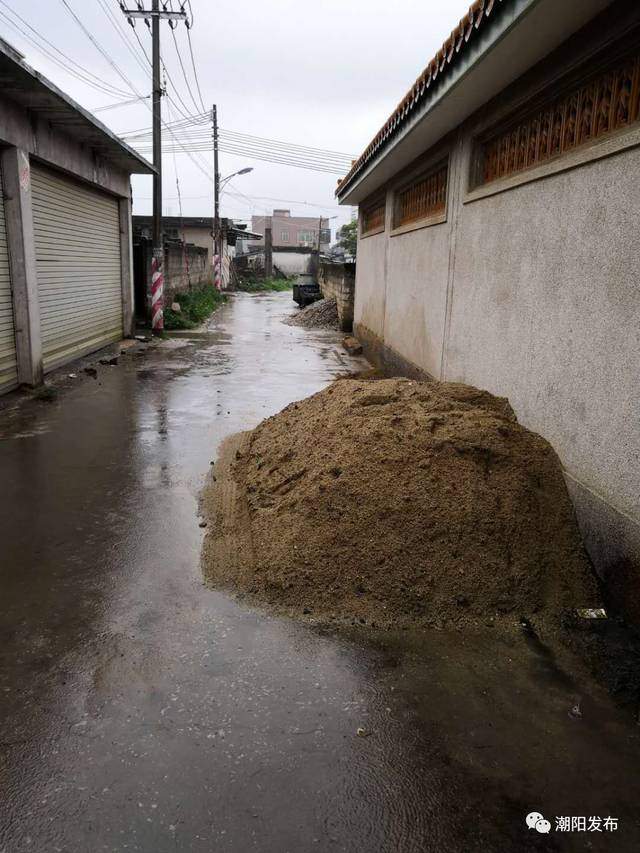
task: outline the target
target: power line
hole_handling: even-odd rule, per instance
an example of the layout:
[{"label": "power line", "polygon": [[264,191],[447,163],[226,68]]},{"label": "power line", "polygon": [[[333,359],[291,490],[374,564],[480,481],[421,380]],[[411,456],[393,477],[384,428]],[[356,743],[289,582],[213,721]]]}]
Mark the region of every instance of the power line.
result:
[{"label": "power line", "polygon": [[97,0],[97,1],[105,15],[108,19],[127,49],[134,59],[146,74],[148,70],[131,44],[124,34],[124,32],[118,19],[113,14],[111,10],[107,5],[104,0]]},{"label": "power line", "polygon": [[[186,111],[185,115],[168,93],[167,94],[168,102],[172,104],[175,110],[183,117],[182,121],[190,121],[189,115],[189,109],[182,99],[178,90],[167,68],[163,58],[161,57],[161,64],[165,75],[172,87],[176,96]],[[133,33],[144,56],[150,67],[152,63],[144,47],[135,27],[132,22],[132,27]],[[175,122],[176,125],[181,122]],[[197,103],[195,108],[198,109]]]},{"label": "power line", "polygon": [[[350,160],[336,158],[332,155],[326,155],[298,148],[277,148],[266,144],[251,142],[243,142],[223,136],[221,140],[221,144],[231,149],[250,155],[254,154],[262,156],[267,155],[279,159],[283,158],[292,160],[329,166],[335,169],[342,170],[350,168],[351,164]],[[209,151],[212,147],[206,131],[197,135],[178,129],[174,135],[186,146],[195,151]],[[147,148],[150,142],[149,137],[128,138],[129,142],[142,149]]]},{"label": "power line", "polygon": [[[40,44],[4,13],[0,11],[0,16],[11,26],[21,34],[37,50],[70,75],[95,89],[113,96],[127,96],[127,92],[116,87],[93,74],[54,45],[49,40],[42,36],[23,18],[8,5],[4,0],[0,0],[2,4],[20,21],[42,41],[58,53],[65,61],[60,60],[56,55]],[[69,63],[79,69],[79,72],[70,67]]]},{"label": "power line", "polygon": [[[329,159],[350,163],[353,158],[348,154],[336,152],[329,149],[324,149],[287,142],[221,129],[220,133],[228,138],[230,142],[245,144],[257,144],[263,147],[267,147],[285,151],[290,150],[297,153],[317,154]],[[184,121],[179,129],[185,138],[196,140],[200,138],[208,138],[208,130],[198,127],[192,128]],[[134,136],[143,139],[150,136],[149,130],[145,130],[125,135],[130,139]]]},{"label": "power line", "polygon": [[303,149],[309,151],[315,151],[321,153],[334,155],[337,157],[350,160],[353,159],[352,155],[343,152],[339,152],[329,149],[324,149],[315,147],[299,145],[281,140],[272,139],[235,131],[221,129],[221,131],[227,135],[241,139],[253,140],[272,144],[272,145]]},{"label": "power line", "polygon": [[85,34],[100,53],[114,69],[121,78],[135,94],[141,97],[140,93],[117,65],[102,48],[69,4],[67,0],[61,0],[62,3]]},{"label": "power line", "polygon": [[[189,109],[183,101],[161,55],[160,59],[163,70],[177,97],[186,110],[188,115]],[[132,30],[140,48],[150,68],[152,63],[132,22]],[[182,112],[171,96],[167,93],[168,104],[171,104],[178,113],[184,116],[183,121],[190,121],[190,118]],[[197,158],[200,162],[199,169],[206,169],[206,164],[203,164],[201,158]],[[177,124],[180,122],[173,122],[169,124]],[[168,128],[169,125],[163,125]],[[195,109],[198,109],[197,104]]]},{"label": "power line", "polygon": [[[219,150],[225,150],[231,153],[244,155],[248,157],[252,157],[306,166],[316,166],[337,171],[347,168],[346,164],[335,163],[319,158],[290,155],[272,151],[231,144],[223,141]],[[213,150],[211,144],[203,142],[192,142],[186,141],[176,136],[174,141],[184,150],[195,152],[204,152]],[[149,151],[149,144],[137,145],[138,151]]]},{"label": "power line", "polygon": [[235,192],[235,194],[240,196],[250,202],[253,202],[253,199],[241,192],[230,179],[227,183],[228,186],[232,187]]},{"label": "power line", "polygon": [[134,24],[132,22],[131,28],[141,50],[146,60],[150,67],[152,66],[152,62],[146,51],[138,34]]},{"label": "power line", "polygon": [[260,196],[259,196],[250,196],[257,200],[267,200],[281,203],[296,204],[314,207],[324,210],[345,210],[341,206],[335,205],[324,205],[316,203],[312,203],[305,201]]},{"label": "power line", "polygon": [[[124,34],[124,30],[116,19],[115,25],[119,34],[138,63],[146,73],[148,69],[137,54]],[[131,28],[142,53],[150,69],[152,63],[132,21]],[[178,98],[181,102],[185,106],[171,77],[164,61],[161,56],[161,62],[165,75],[170,82]],[[203,164],[201,158],[196,158],[192,157],[193,162],[202,170],[206,175],[206,164]],[[173,105],[177,112],[181,113],[180,109],[167,92],[168,103]],[[97,0],[104,7],[104,0]],[[109,13],[111,18],[113,19],[113,14]]]},{"label": "power line", "polygon": [[[285,199],[277,197],[272,197],[242,194],[242,197],[255,201],[267,201],[313,207],[324,211],[337,210],[344,212],[344,207],[336,205],[315,203],[297,199]],[[182,201],[203,200],[209,200],[211,195],[198,195],[190,196],[181,195]],[[240,197],[240,192],[229,192],[226,188],[221,191],[224,194]],[[151,196],[137,196],[135,197],[140,201],[146,201],[151,200]],[[173,197],[165,196],[165,200],[177,200],[177,196]],[[232,185],[230,181],[228,185]]]},{"label": "power line", "polygon": [[[131,82],[111,59],[74,11],[66,0],[60,0],[68,10],[78,25],[89,39],[94,46],[123,79],[133,93],[140,98],[150,112],[152,108],[144,101],[143,97]],[[175,141],[188,156],[200,171],[210,180],[212,179],[210,174],[207,170],[206,165],[199,161],[178,139],[174,137]],[[171,128],[167,127],[166,123],[162,121],[163,126],[173,135]]]},{"label": "power line", "polygon": [[[240,139],[229,135],[223,131],[220,136],[223,143],[262,153],[266,152],[279,156],[289,156],[316,161],[322,161],[343,168],[350,168],[352,161],[347,155],[338,156],[332,153],[326,153],[320,149],[308,148],[297,145],[286,145],[260,141],[255,138]],[[208,135],[206,131],[191,131],[181,127],[179,134],[181,140],[187,144],[196,146],[208,143]],[[148,140],[148,138],[138,137],[139,141]]]},{"label": "power line", "polygon": [[191,28],[190,26],[187,26],[187,33],[188,43],[194,77],[199,98],[201,107],[204,112],[206,109],[202,95],[198,76],[195,63],[193,48],[190,34]]},{"label": "power line", "polygon": [[[346,167],[323,161],[273,155],[271,152],[262,152],[221,143],[220,150],[231,154],[280,164],[297,166],[319,171],[325,171],[335,174],[342,174]],[[211,151],[211,145],[188,146],[177,138],[176,142],[182,150],[193,153]],[[149,146],[136,148],[142,153],[150,151]]]},{"label": "power line", "polygon": [[[280,165],[286,165],[313,171],[336,175],[344,174],[344,169],[334,165],[317,163],[312,161],[307,161],[281,157],[280,158],[225,145],[220,145],[219,150],[235,156],[240,156],[250,160],[253,159]],[[211,150],[210,146],[206,148],[205,147],[188,149],[182,143],[178,141],[181,150],[187,153],[199,151]],[[149,150],[144,148],[137,148],[141,153]]]},{"label": "power line", "polygon": [[253,152],[250,153],[245,150],[221,145],[220,150],[230,154],[239,155],[249,159],[254,159],[280,165],[286,165],[311,171],[323,172],[329,174],[340,175],[344,173],[340,168],[333,166],[327,166],[313,163],[282,158],[271,157]]},{"label": "power line", "polygon": [[[343,161],[335,161],[322,156],[302,154],[252,145],[241,144],[222,140],[221,144],[228,149],[251,156],[255,155],[262,157],[267,156],[274,159],[283,159],[293,162],[300,162],[310,165],[324,166],[339,170],[348,169],[350,164]],[[190,151],[203,152],[212,151],[212,145],[206,140],[193,140],[175,135],[182,145],[188,147]],[[146,150],[149,146],[148,141],[142,146],[138,141],[136,144],[139,150]]]},{"label": "power line", "polygon": [[[197,160],[200,164],[199,166],[200,170],[204,172],[210,179],[212,179],[210,174],[208,170],[209,167],[204,158],[198,156]],[[173,128],[167,128],[174,139],[181,147],[184,151],[188,151],[178,138],[174,132]],[[177,106],[170,96],[167,96],[170,103],[177,109]],[[196,162],[195,158],[193,158],[195,163]]]},{"label": "power line", "polygon": [[189,82],[186,73],[175,34],[175,29],[171,26],[171,31],[176,52],[188,92],[195,106],[196,111],[200,109],[200,108],[194,96]]},{"label": "power line", "polygon": [[150,96],[143,96],[143,98],[135,97],[118,101],[114,103],[98,107],[91,110],[92,113],[97,113],[139,103],[142,100],[148,100]]},{"label": "power line", "polygon": [[268,154],[278,157],[282,157],[326,164],[341,168],[350,168],[351,164],[351,160],[341,159],[337,159],[332,156],[296,148],[288,149],[274,147],[270,145],[254,142],[246,142],[237,140],[227,137],[223,137],[221,141],[225,145],[243,149],[249,152],[256,152],[262,154]]},{"label": "power line", "polygon": [[[189,124],[200,124],[211,120],[211,111],[205,111],[205,112],[194,115],[169,123],[170,127],[177,127]],[[124,133],[120,134],[122,138],[129,139],[139,136],[150,136],[151,130],[148,126]]]},{"label": "power line", "polygon": [[[220,148],[228,153],[236,154],[251,158],[291,165],[339,174],[348,166],[344,163],[341,164],[315,156],[307,156],[299,154],[291,154],[222,141]],[[194,152],[211,151],[211,144],[207,142],[185,142],[181,137],[176,137],[176,141],[180,144],[183,149]],[[143,151],[148,150],[148,145],[144,146],[138,145],[138,150]]]},{"label": "power line", "polygon": [[[178,203],[180,225],[182,257],[183,265],[186,275],[187,283],[189,287],[191,286],[189,264],[188,258],[185,249],[185,240],[183,220],[183,214],[181,193],[179,176],[176,157],[174,153],[173,157]],[[168,108],[169,118],[171,118],[170,108]]]},{"label": "power line", "polygon": [[[350,167],[353,159],[350,155],[329,150],[266,138],[222,129],[220,133],[221,137],[227,144],[252,150],[256,149],[262,153],[267,151],[279,156],[283,155],[301,157],[312,160],[323,160],[346,168]],[[175,130],[180,136],[181,140],[188,144],[196,145],[208,142],[210,137],[208,129],[192,127],[185,121],[179,125],[174,125]],[[147,129],[125,135],[125,138],[131,142],[143,143],[151,138]],[[194,117],[194,123],[200,124],[202,119]]]},{"label": "power line", "polygon": [[[185,110],[184,113],[168,93],[167,94],[168,102],[172,104],[177,113],[183,117],[182,121],[189,123],[191,120],[189,112],[189,109],[184,102],[168,70],[164,61],[161,56],[161,62],[163,70],[172,87],[176,96]],[[197,159],[200,161],[200,168],[206,170],[208,167],[201,157]],[[207,115],[207,119],[211,116],[209,115]],[[171,135],[175,138],[174,134]]]}]

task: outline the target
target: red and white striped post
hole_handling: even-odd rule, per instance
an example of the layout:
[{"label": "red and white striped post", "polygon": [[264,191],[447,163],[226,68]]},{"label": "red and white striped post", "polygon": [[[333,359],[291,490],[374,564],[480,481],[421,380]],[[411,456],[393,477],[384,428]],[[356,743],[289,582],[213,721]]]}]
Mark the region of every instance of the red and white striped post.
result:
[{"label": "red and white striped post", "polygon": [[155,332],[162,332],[164,328],[163,313],[163,282],[164,278],[163,269],[163,249],[154,248],[152,257],[151,296],[152,330]]},{"label": "red and white striped post", "polygon": [[217,290],[221,290],[221,278],[220,259],[220,255],[216,254],[214,257],[214,286]]}]

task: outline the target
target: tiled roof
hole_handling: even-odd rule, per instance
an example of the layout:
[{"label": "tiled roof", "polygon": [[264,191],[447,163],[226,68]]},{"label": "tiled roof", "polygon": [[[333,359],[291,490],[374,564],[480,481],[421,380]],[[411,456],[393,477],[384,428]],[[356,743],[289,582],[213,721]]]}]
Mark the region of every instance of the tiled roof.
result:
[{"label": "tiled roof", "polygon": [[443,79],[455,62],[457,56],[465,50],[465,46],[474,38],[474,34],[481,30],[490,16],[496,14],[496,7],[504,7],[510,4],[513,0],[475,0],[468,11],[398,105],[395,110],[367,147],[361,156],[355,161],[346,176],[338,182],[337,192],[340,193],[377,154],[390,138],[397,134],[410,115],[429,94],[436,81]]}]

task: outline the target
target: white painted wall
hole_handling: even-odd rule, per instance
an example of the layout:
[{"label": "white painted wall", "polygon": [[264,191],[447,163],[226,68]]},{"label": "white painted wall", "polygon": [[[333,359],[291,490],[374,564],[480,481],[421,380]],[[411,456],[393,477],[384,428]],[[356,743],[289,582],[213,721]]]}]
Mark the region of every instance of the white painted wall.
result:
[{"label": "white painted wall", "polygon": [[308,273],[313,271],[314,256],[310,254],[282,252],[274,251],[272,256],[273,264],[287,276]]},{"label": "white painted wall", "polygon": [[442,261],[448,257],[449,227],[445,222],[431,227],[397,235],[389,239],[385,323],[385,340],[394,341],[396,351],[403,357],[421,367],[433,376],[439,375],[442,350],[445,315],[448,264]]},{"label": "white painted wall", "polygon": [[640,150],[635,149],[465,205],[460,215],[455,264],[450,338],[446,353],[446,379],[465,381],[508,396],[521,421],[550,440],[570,474],[640,521],[639,491],[640,477],[640,246]]},{"label": "white painted wall", "polygon": [[473,201],[464,201],[471,168],[472,139],[492,118],[486,113],[461,128],[451,143],[447,222],[393,236],[389,233],[394,181],[387,187],[387,227],[385,233],[358,239],[354,329],[378,360],[420,368],[436,378],[469,383],[509,398],[520,421],[549,440],[560,456],[590,554],[601,574],[607,578],[622,566],[633,565],[640,584],[640,391],[640,145],[629,136],[630,147],[578,165]]},{"label": "white painted wall", "polygon": [[386,258],[387,240],[385,234],[376,234],[358,240],[354,316],[355,322],[359,323],[380,339],[386,340],[384,333],[384,325],[386,306]]}]

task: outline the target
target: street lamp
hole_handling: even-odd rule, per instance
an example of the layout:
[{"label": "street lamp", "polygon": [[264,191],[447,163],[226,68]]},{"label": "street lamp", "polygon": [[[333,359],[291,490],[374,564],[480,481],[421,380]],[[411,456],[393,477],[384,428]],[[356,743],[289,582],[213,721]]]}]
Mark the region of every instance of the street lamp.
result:
[{"label": "street lamp", "polygon": [[219,180],[219,190],[232,178],[239,175],[243,175],[253,171],[253,167],[246,167]]},{"label": "street lamp", "polygon": [[221,179],[217,170],[217,148],[216,150],[215,173],[214,200],[214,226],[213,230],[214,242],[214,254],[215,276],[216,286],[219,286],[220,278],[220,255],[221,251],[220,236],[219,201],[219,196],[221,188],[232,178],[239,175],[243,175],[253,171],[253,167],[245,167]]}]

